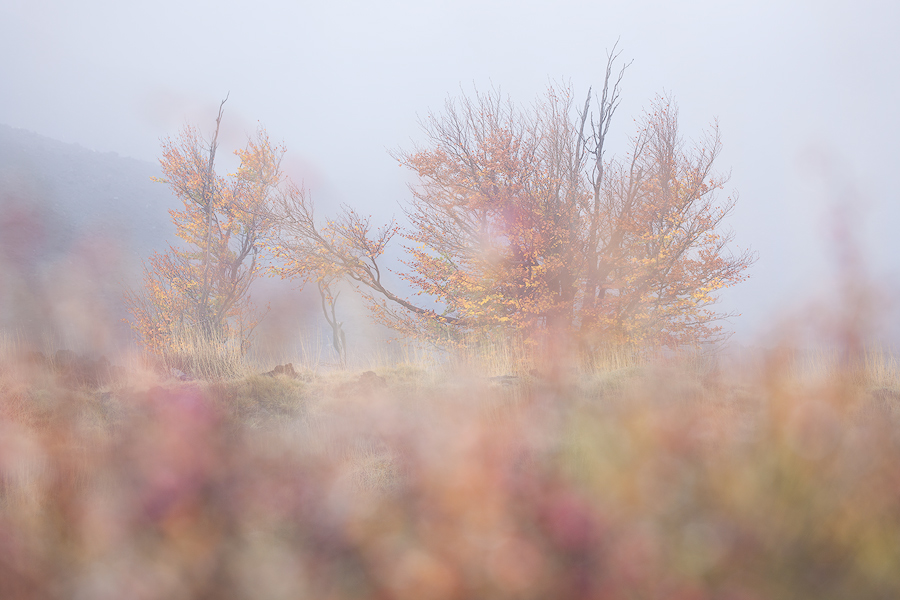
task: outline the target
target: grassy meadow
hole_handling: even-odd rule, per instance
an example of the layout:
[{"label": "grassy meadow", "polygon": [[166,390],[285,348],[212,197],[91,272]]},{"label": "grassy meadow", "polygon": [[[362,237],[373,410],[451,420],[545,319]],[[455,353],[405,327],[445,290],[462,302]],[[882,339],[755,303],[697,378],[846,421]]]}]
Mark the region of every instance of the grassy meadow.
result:
[{"label": "grassy meadow", "polygon": [[289,369],[242,362],[226,348],[187,344],[165,367],[132,356],[106,361],[66,352],[38,354],[7,345],[0,361],[0,598],[167,599],[210,598],[421,599],[508,598],[686,599],[900,598],[900,367],[888,352],[810,353],[785,348],[745,355],[611,353],[583,366],[549,370],[522,351],[497,345],[435,359],[424,354],[342,370],[297,356]]}]

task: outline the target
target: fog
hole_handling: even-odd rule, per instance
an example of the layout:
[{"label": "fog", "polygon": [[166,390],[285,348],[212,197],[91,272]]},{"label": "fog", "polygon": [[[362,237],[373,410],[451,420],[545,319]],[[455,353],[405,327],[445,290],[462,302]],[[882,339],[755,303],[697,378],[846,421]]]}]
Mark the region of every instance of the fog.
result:
[{"label": "fog", "polygon": [[[900,259],[894,233],[899,217],[900,2],[808,0],[422,1],[0,0],[0,600],[24,598],[555,598],[900,598],[900,353]],[[304,293],[275,278],[257,280],[251,299],[270,310],[250,341],[242,317],[221,327],[228,302],[245,289],[207,284],[245,273],[209,242],[265,230],[270,212],[256,209],[272,178],[267,144],[261,141],[236,175],[236,151],[262,126],[287,149],[283,169],[312,196],[320,219],[349,205],[378,225],[404,213],[414,175],[392,158],[426,140],[419,123],[451,97],[496,90],[527,108],[551,86],[572,88],[577,106],[603,83],[608,51],[615,46],[627,65],[606,156],[624,156],[642,113],[659,93],[677,100],[686,149],[717,119],[724,148],[716,165],[731,178],[720,198],[739,197],[729,221],[738,261],[721,260],[702,226],[716,221],[714,209],[691,221],[684,199],[706,198],[702,156],[666,162],[674,128],[661,104],[637,194],[611,192],[599,209],[556,210],[550,169],[508,185],[466,196],[473,220],[431,222],[446,243],[418,281],[447,292],[470,335],[449,336],[430,318],[403,324],[413,343],[392,343],[345,286],[328,328],[315,282]],[[185,238],[206,239],[205,252],[171,250],[172,264],[153,263],[159,284],[131,304],[135,331],[128,325],[125,291],[141,284],[141,260],[179,244],[170,210],[180,202],[162,182],[161,143],[191,124],[211,138],[225,97],[216,166],[230,184],[212,235],[210,210],[176,218]],[[357,219],[344,221],[346,236],[317,238],[301,203],[279,225],[308,243],[285,247],[318,274],[375,254]],[[468,163],[428,155],[413,165],[449,171],[434,197],[479,185],[520,158],[493,129]],[[734,344],[697,353],[689,309],[746,263],[746,247],[759,255],[746,280],[720,294]],[[171,177],[211,205],[207,181],[186,167]],[[563,226],[573,214],[600,224],[575,233]],[[698,166],[675,186],[665,165]],[[541,147],[535,154],[558,167],[569,156]],[[611,308],[582,300],[601,295]]]},{"label": "fog", "polygon": [[722,293],[721,310],[742,313],[728,325],[748,344],[771,333],[782,316],[806,311],[811,303],[830,297],[842,240],[859,251],[855,275],[889,293],[897,288],[900,256],[895,250],[893,230],[900,217],[900,194],[895,180],[900,132],[900,48],[895,31],[900,9],[895,2],[769,1],[735,4],[708,1],[672,2],[399,2],[152,2],[5,0],[0,6],[0,123],[94,150],[155,162],[161,139],[192,123],[210,134],[218,104],[228,94],[221,144],[228,151],[242,146],[260,123],[287,147],[287,170],[295,181],[303,181],[324,212],[345,202],[386,221],[408,200],[408,176],[389,155],[391,149],[411,147],[419,137],[418,118],[441,108],[446,97],[496,86],[522,105],[532,102],[552,82],[570,83],[579,97],[601,82],[607,52],[617,41],[624,61],[632,61],[624,80],[622,102],[613,127],[613,153],[624,153],[635,118],[657,93],[668,92],[679,102],[682,130],[689,139],[718,117],[724,143],[718,169],[732,172],[728,188],[741,196],[730,222],[738,247],[752,247],[760,254],[748,281]]}]

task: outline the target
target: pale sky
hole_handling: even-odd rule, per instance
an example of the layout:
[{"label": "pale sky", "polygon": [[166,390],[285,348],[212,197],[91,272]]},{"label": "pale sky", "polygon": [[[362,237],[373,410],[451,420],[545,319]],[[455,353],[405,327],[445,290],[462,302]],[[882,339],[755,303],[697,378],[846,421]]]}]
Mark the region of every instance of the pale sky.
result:
[{"label": "pale sky", "polygon": [[388,150],[411,146],[418,135],[417,117],[442,108],[446,96],[495,85],[519,103],[529,104],[553,81],[570,82],[579,97],[601,82],[606,52],[618,38],[623,60],[633,60],[622,85],[623,101],[613,128],[614,150],[623,150],[633,121],[657,92],[671,93],[679,103],[684,137],[698,137],[703,127],[718,117],[725,147],[718,168],[733,173],[729,187],[741,195],[731,223],[741,247],[752,246],[760,257],[747,282],[725,293],[721,307],[743,313],[732,325],[744,339],[772,327],[773,315],[789,304],[796,309],[823,287],[833,261],[831,233],[835,203],[844,202],[859,229],[870,276],[894,291],[900,289],[900,257],[893,233],[900,218],[900,194],[895,175],[900,164],[900,35],[900,3],[895,1],[757,0],[752,2],[692,1],[549,2],[511,1],[253,2],[173,0],[134,3],[117,0],[0,0],[0,122],[91,148],[155,162],[161,136],[174,135],[185,122],[210,130],[218,103],[227,94],[223,149],[239,148],[260,123],[287,146],[289,170],[325,206],[344,202],[388,219],[408,198],[406,173],[388,156]]}]

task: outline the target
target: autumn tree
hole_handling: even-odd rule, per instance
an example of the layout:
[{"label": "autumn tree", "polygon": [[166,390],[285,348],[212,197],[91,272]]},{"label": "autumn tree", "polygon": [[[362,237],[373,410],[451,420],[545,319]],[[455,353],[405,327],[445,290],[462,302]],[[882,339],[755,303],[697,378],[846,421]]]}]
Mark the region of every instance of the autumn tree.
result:
[{"label": "autumn tree", "polygon": [[144,266],[144,286],[141,291],[127,293],[126,300],[132,316],[132,326],[148,348],[163,353],[179,335],[186,333],[217,343],[230,338],[238,343],[242,351],[247,348],[252,330],[259,318],[250,300],[249,287],[261,272],[260,253],[267,243],[273,224],[269,208],[283,180],[280,164],[284,149],[272,144],[262,128],[244,149],[234,151],[240,162],[237,171],[226,178],[216,174],[215,164],[219,130],[223,114],[223,101],[216,120],[216,128],[210,143],[205,142],[197,129],[186,126],[177,138],[164,140],[160,162],[163,176],[156,180],[168,185],[183,205],[182,209],[169,211],[183,245],[170,247],[167,253],[155,253]]},{"label": "autumn tree", "polygon": [[[341,277],[357,283],[378,318],[399,330],[419,334],[439,328],[461,331],[496,329],[575,336],[589,344],[607,342],[683,345],[718,339],[724,334],[718,322],[726,316],[713,310],[717,291],[740,281],[755,255],[730,250],[733,234],[723,227],[736,199],[718,197],[728,178],[716,174],[712,167],[722,148],[716,124],[696,143],[686,144],[679,133],[676,104],[666,97],[657,98],[639,121],[626,158],[607,158],[609,130],[619,104],[622,70],[613,69],[618,55],[611,52],[600,94],[588,93],[583,107],[575,107],[571,90],[551,87],[544,99],[532,108],[521,109],[494,91],[447,101],[443,113],[429,115],[422,123],[426,143],[395,157],[418,176],[406,214],[410,226],[401,231],[393,224],[379,229],[347,207],[338,218],[317,222],[307,193],[294,187],[281,206],[282,237],[277,251],[284,262],[282,275],[308,278]],[[387,287],[382,257],[389,241],[399,233],[408,254],[399,277],[428,303],[415,303]]]}]

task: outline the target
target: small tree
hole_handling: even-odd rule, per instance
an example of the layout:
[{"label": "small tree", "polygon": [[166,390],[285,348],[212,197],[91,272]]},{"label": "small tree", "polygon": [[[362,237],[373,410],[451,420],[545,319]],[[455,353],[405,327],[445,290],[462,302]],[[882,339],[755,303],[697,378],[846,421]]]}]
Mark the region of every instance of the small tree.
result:
[{"label": "small tree", "polygon": [[338,358],[341,367],[346,367],[347,363],[347,344],[342,322],[337,320],[336,311],[336,304],[341,292],[333,293],[329,283],[320,279],[318,282],[318,288],[321,300],[321,305],[324,316],[332,332],[332,345]]},{"label": "small tree", "polygon": [[271,144],[264,130],[260,129],[243,150],[234,151],[241,161],[238,170],[226,179],[215,173],[217,140],[223,112],[224,100],[216,120],[216,128],[210,143],[206,144],[196,129],[187,126],[176,139],[165,139],[160,162],[164,176],[156,180],[168,184],[183,204],[183,209],[170,211],[178,236],[185,244],[180,248],[173,247],[165,254],[155,253],[144,266],[144,287],[140,292],[128,292],[126,301],[133,318],[132,326],[146,346],[154,351],[164,353],[181,334],[188,334],[213,343],[233,338],[243,353],[249,345],[250,336],[259,318],[250,302],[249,287],[260,272],[259,256],[267,241],[273,226],[269,207],[283,179],[280,164],[284,149]]}]

